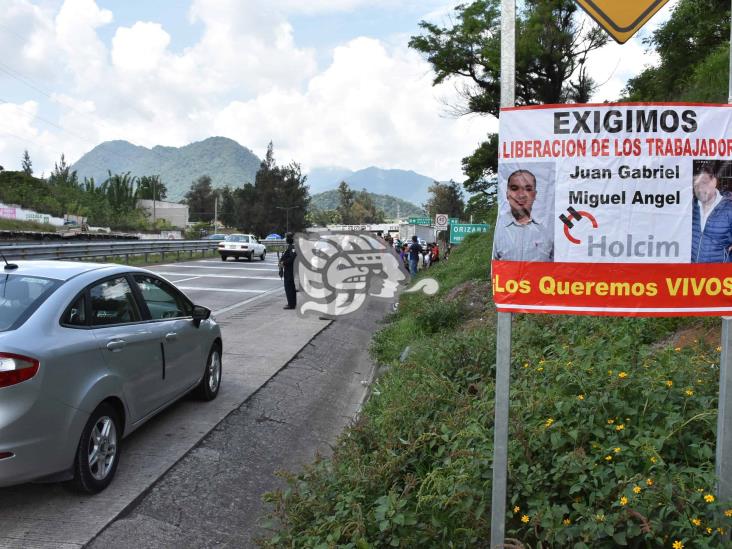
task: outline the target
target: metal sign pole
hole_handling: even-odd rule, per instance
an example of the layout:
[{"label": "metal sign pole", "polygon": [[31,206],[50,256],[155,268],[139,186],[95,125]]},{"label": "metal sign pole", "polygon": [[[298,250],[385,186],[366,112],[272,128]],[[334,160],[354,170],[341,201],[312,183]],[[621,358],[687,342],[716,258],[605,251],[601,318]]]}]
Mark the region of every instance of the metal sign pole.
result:
[{"label": "metal sign pole", "polygon": [[[505,538],[506,497],[507,493],[508,428],[509,406],[511,342],[511,331],[512,313],[497,313],[496,378],[494,408],[494,444],[491,515],[491,548],[503,547]],[[515,106],[515,37],[516,5],[515,0],[502,0],[501,33],[501,107]]]},{"label": "metal sign pole", "polygon": [[[716,458],[717,497],[720,502],[732,502],[732,433],[729,432],[732,427],[732,317],[722,317],[722,328],[720,366],[720,380],[717,431]],[[728,94],[728,103],[732,103],[732,71],[729,79]],[[732,70],[732,25],[730,31],[730,69]]]}]

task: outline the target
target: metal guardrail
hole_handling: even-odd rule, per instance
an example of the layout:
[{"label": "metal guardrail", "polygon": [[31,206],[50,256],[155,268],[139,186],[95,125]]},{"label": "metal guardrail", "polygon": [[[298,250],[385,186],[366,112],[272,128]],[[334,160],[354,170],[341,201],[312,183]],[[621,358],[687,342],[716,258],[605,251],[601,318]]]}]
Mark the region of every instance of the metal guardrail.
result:
[{"label": "metal guardrail", "polygon": [[[0,251],[8,260],[33,259],[88,259],[102,257],[104,262],[109,257],[117,257],[124,256],[128,262],[131,256],[144,256],[147,261],[150,254],[159,254],[164,262],[166,254],[175,254],[179,259],[182,253],[188,252],[191,258],[195,252],[204,253],[214,251],[218,248],[219,241],[211,240],[145,240],[141,241],[93,242],[81,242],[58,244],[42,244],[0,245]],[[265,245],[268,251],[279,251],[280,247],[283,251],[285,246],[284,241],[276,240],[264,240],[260,242]]]}]

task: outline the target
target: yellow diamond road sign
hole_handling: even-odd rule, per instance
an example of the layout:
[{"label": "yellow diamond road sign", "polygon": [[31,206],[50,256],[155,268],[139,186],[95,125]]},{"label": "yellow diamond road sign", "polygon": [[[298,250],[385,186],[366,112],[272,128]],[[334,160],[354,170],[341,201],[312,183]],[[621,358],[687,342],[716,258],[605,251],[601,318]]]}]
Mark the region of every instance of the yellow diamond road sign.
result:
[{"label": "yellow diamond road sign", "polygon": [[668,0],[576,0],[579,5],[602,27],[619,43],[624,43],[636,33]]}]

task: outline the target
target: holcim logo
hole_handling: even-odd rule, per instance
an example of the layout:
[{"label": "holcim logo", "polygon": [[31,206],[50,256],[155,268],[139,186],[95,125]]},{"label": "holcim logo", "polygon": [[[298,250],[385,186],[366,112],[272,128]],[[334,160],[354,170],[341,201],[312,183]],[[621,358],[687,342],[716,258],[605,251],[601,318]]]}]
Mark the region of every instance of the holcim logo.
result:
[{"label": "holcim logo", "polygon": [[574,244],[577,245],[581,244],[581,240],[573,237],[570,231],[574,226],[574,222],[571,220],[580,221],[584,218],[586,218],[591,222],[593,229],[598,229],[599,225],[595,217],[587,211],[576,211],[572,206],[567,209],[568,216],[562,213],[558,218],[564,223],[564,234],[567,239]]}]

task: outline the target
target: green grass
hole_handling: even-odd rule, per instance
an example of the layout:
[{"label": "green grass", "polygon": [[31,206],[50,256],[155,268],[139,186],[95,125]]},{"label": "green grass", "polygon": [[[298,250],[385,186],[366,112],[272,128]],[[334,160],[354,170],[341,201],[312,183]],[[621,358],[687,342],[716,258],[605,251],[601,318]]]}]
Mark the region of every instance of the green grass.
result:
[{"label": "green grass", "polygon": [[[669,547],[677,540],[687,547],[724,547],[721,532],[732,528],[730,502],[709,501],[714,493],[714,460],[719,354],[717,347],[695,338],[682,347],[672,343],[679,329],[716,327],[718,320],[605,318],[514,314],[510,420],[507,534],[528,548]],[[287,488],[267,495],[276,532],[262,544],[271,547],[482,547],[490,537],[490,502],[492,473],[495,355],[495,312],[489,288],[490,235],[473,235],[453,251],[451,258],[426,272],[442,283],[437,296],[403,294],[399,308],[372,340],[374,360],[391,369],[373,385],[372,395],[357,423],[342,435],[331,459],[319,459],[299,474],[286,474]],[[412,350],[404,362],[399,359],[407,345]]]},{"label": "green grass", "polygon": [[19,231],[55,232],[57,231],[54,226],[48,224],[44,224],[31,221],[16,220],[0,218],[0,230]]}]

